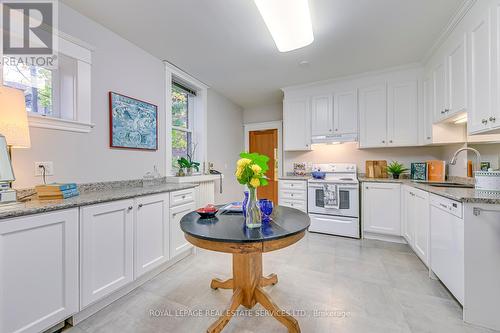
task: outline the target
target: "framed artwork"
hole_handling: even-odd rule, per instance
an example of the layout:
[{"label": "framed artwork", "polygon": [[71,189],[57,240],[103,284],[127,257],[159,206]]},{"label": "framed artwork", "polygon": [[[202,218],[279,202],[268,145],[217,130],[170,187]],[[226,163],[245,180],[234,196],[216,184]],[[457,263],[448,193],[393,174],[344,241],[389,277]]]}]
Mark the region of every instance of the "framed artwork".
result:
[{"label": "framed artwork", "polygon": [[149,150],[158,150],[158,113],[156,105],[110,91],[109,96],[110,130],[110,147],[115,148]]}]

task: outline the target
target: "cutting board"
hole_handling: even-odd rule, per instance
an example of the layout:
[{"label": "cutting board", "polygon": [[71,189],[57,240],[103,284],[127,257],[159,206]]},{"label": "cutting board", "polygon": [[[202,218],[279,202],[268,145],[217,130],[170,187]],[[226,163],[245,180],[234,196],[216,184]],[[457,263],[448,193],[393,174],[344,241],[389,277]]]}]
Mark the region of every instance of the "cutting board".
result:
[{"label": "cutting board", "polygon": [[365,176],[368,178],[388,178],[387,169],[387,161],[383,160],[367,160],[365,166],[366,164],[365,171]]},{"label": "cutting board", "polygon": [[446,166],[446,162],[441,160],[429,160],[431,161],[427,161],[428,177],[428,181],[443,182],[445,181]]}]

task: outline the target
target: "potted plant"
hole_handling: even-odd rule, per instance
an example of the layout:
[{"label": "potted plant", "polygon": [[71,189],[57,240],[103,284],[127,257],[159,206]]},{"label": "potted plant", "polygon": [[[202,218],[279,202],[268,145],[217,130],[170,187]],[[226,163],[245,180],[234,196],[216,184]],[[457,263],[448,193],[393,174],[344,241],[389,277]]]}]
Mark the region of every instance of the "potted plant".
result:
[{"label": "potted plant", "polygon": [[[197,173],[199,170],[200,163],[195,161],[193,161],[192,156],[193,157],[197,146],[198,145],[194,144],[192,149],[191,150],[191,145],[189,145],[186,155],[188,156],[186,157],[182,157],[179,159],[177,161],[179,168],[178,176],[182,176],[186,175],[190,177],[193,173],[193,168]],[[184,170],[186,170],[185,174]]]},{"label": "potted plant", "polygon": [[235,175],[239,183],[247,186],[249,194],[246,206],[245,223],[248,228],[256,228],[260,227],[262,223],[261,218],[261,214],[256,194],[256,189],[261,186],[265,186],[269,183],[264,173],[269,169],[268,165],[269,157],[255,153],[241,153],[240,158],[237,162],[237,166]]},{"label": "potted plant", "polygon": [[387,172],[393,176],[393,179],[399,179],[400,175],[407,172],[409,169],[404,166],[403,164],[396,161],[392,161],[387,167]]}]

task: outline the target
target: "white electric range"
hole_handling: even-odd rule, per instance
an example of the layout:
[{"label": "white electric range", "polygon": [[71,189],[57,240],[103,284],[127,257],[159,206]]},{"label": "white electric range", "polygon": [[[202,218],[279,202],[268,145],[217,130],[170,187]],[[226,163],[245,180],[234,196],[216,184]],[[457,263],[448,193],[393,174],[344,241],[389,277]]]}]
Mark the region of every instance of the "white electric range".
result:
[{"label": "white electric range", "polygon": [[[331,164],[316,164],[312,166],[312,170],[326,172],[325,179],[312,179],[308,180],[308,212],[311,219],[311,224],[308,231],[356,238],[360,238],[359,207],[359,183],[357,177],[357,166],[352,164],[329,163]],[[338,196],[338,208],[327,208],[324,203],[325,191],[325,184],[336,185]]]}]

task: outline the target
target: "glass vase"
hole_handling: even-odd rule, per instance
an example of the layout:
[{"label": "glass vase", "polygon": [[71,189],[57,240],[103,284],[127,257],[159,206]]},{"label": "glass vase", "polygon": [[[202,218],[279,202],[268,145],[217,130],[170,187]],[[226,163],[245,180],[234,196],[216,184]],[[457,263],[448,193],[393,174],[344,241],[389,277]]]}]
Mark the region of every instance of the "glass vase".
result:
[{"label": "glass vase", "polygon": [[249,192],[248,201],[246,206],[245,223],[247,228],[260,228],[262,224],[262,220],[260,208],[258,202],[255,188],[249,187]]}]

